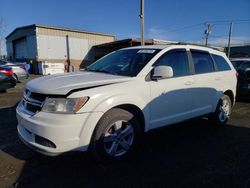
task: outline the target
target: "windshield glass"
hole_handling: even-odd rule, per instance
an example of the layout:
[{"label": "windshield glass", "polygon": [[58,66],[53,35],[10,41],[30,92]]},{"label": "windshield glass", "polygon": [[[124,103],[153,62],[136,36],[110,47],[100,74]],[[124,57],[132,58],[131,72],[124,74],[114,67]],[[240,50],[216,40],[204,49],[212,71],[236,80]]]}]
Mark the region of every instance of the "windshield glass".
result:
[{"label": "windshield glass", "polygon": [[125,50],[120,50],[110,54],[101,59],[97,61],[93,64],[89,66],[86,70],[87,71],[97,72],[101,72],[110,74],[126,76],[136,76],[143,68],[160,50],[154,49],[127,49]]}]

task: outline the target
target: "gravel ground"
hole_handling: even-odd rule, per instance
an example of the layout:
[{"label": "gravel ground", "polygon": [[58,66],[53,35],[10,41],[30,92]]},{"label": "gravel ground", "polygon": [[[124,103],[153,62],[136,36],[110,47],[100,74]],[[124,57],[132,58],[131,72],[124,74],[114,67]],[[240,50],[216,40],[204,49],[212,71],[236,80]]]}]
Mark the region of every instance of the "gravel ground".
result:
[{"label": "gravel ground", "polygon": [[[132,158],[125,161],[107,166],[102,165],[98,163],[87,153],[72,152],[58,157],[49,157],[43,156],[32,151],[18,140],[16,130],[15,105],[21,99],[24,82],[18,84],[16,88],[11,89],[6,93],[0,93],[0,187],[63,187],[162,187],[226,187],[245,188],[250,186],[250,149],[249,145],[250,141],[250,103],[244,102],[237,102],[235,106],[230,120],[227,126],[214,126],[204,119],[199,119],[169,127],[153,131],[146,134],[140,147]],[[31,79],[35,77],[31,75]]]}]

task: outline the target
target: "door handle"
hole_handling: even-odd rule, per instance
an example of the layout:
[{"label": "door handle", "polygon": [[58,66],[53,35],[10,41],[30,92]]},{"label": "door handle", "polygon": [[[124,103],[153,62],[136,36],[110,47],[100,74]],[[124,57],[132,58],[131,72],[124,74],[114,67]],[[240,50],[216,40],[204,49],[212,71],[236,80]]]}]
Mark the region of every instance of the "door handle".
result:
[{"label": "door handle", "polygon": [[183,84],[187,85],[191,85],[195,82],[189,81],[188,81]]}]

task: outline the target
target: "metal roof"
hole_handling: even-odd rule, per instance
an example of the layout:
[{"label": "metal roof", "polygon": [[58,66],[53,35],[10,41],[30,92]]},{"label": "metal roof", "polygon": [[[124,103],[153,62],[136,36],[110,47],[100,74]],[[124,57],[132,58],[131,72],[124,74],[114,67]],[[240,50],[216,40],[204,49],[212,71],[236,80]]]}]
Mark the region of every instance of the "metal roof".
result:
[{"label": "metal roof", "polygon": [[73,32],[84,33],[97,35],[108,36],[115,37],[115,35],[103,33],[98,32],[94,32],[83,30],[69,28],[61,27],[52,26],[37,24],[31,24],[33,25],[29,25],[15,28],[10,34],[6,36],[6,39],[12,35],[12,34],[18,30],[29,28],[35,27],[44,28],[57,30],[68,31]]},{"label": "metal roof", "polygon": [[[104,47],[112,45],[116,45],[124,43],[134,42],[137,43],[141,43],[141,39],[139,38],[126,38],[128,39],[117,40],[115,41],[102,44],[95,45],[95,47]],[[145,39],[145,44],[148,45],[154,45],[156,43],[162,45],[167,44],[171,44],[169,43],[173,44],[178,42],[170,41],[163,40],[153,39]]]}]

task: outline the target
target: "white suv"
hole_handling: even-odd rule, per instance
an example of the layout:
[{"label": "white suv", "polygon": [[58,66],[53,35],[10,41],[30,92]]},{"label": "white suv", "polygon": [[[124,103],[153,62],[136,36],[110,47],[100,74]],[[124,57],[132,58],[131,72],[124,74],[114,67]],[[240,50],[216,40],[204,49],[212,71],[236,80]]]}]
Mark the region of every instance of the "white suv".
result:
[{"label": "white suv", "polygon": [[100,160],[111,160],[123,158],[129,154],[137,143],[141,134],[150,130],[197,117],[206,116],[210,117],[214,123],[222,125],[226,123],[234,103],[237,78],[235,70],[225,54],[217,50],[199,46],[181,44],[183,45],[149,46],[144,46],[122,49],[107,55],[90,66],[83,72],[62,74],[37,78],[27,83],[22,100],[17,107],[18,131],[21,140],[35,150],[47,155],[57,155],[71,150],[85,151],[90,150]]}]

